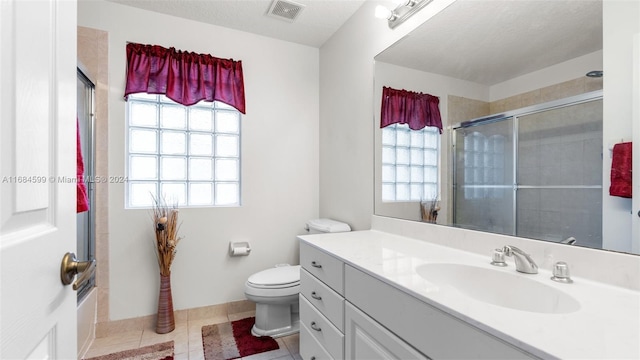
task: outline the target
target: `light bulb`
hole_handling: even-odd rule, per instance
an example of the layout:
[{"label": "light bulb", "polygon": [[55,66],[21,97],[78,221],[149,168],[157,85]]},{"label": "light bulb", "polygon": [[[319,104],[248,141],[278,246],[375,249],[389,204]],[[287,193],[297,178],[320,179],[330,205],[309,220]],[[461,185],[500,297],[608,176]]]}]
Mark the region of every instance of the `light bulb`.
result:
[{"label": "light bulb", "polygon": [[412,7],[416,4],[416,0],[392,0],[393,3],[397,6],[401,6]]},{"label": "light bulb", "polygon": [[394,14],[393,14],[392,10],[389,9],[381,5],[378,5],[375,9],[375,16],[376,18],[385,19],[389,19],[393,18]]}]

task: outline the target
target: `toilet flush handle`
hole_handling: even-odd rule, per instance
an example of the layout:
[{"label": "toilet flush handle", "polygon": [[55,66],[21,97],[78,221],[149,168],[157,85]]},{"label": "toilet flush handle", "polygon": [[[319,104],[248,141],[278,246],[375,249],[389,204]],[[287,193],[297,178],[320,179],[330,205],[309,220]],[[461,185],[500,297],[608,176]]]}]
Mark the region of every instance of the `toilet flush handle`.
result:
[{"label": "toilet flush handle", "polygon": [[322,265],[316,262],[317,261],[312,261],[311,264],[311,266],[318,268],[322,268]]}]

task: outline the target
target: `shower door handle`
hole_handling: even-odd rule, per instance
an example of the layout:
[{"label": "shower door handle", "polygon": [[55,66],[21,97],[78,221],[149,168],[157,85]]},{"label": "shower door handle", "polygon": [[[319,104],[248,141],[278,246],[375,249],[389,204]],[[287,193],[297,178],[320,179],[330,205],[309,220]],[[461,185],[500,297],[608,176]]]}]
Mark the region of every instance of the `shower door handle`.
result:
[{"label": "shower door handle", "polygon": [[60,272],[61,280],[64,285],[68,285],[72,283],[73,279],[77,274],[81,274],[73,284],[73,290],[77,290],[83,284],[88,281],[95,271],[96,265],[96,260],[94,259],[87,261],[78,261],[75,254],[69,252],[64,255],[61,265],[61,269]]}]

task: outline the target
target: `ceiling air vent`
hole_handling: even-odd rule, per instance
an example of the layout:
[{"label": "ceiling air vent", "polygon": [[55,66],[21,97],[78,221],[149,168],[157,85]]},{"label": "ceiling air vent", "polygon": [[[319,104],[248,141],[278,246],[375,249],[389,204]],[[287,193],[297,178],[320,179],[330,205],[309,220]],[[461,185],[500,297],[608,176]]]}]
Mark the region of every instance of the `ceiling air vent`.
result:
[{"label": "ceiling air vent", "polygon": [[293,22],[297,18],[304,7],[304,5],[296,3],[292,1],[286,0],[274,0],[271,5],[266,15],[276,18],[290,22]]}]

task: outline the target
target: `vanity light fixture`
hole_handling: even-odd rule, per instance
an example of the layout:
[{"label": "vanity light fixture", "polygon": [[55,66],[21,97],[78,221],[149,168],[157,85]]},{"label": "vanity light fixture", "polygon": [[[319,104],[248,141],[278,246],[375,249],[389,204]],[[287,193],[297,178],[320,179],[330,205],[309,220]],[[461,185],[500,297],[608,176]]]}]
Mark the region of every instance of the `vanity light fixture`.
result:
[{"label": "vanity light fixture", "polygon": [[418,11],[433,1],[434,0],[401,0],[396,8],[392,10],[382,5],[378,5],[375,10],[375,16],[378,18],[387,19],[389,28],[393,29],[402,23]]}]

